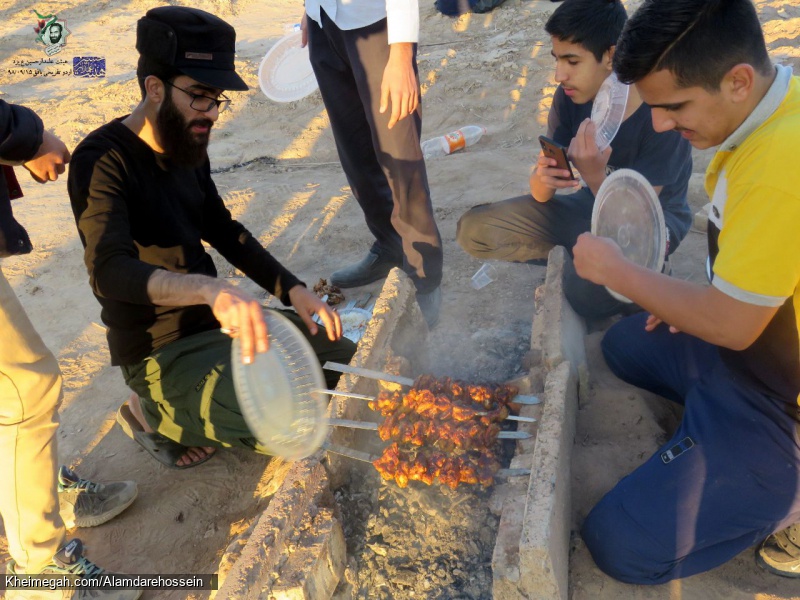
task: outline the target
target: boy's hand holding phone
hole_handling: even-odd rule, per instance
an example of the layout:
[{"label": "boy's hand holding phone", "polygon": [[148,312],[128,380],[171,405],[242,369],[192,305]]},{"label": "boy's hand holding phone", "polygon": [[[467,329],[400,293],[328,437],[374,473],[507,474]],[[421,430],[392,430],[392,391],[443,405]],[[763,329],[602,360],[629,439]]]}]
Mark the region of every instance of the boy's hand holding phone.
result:
[{"label": "boy's hand holding phone", "polygon": [[545,187],[555,191],[563,189],[577,189],[581,186],[580,181],[576,179],[569,164],[566,149],[543,135],[539,139],[542,148],[535,167],[535,172],[532,176],[537,178]]}]

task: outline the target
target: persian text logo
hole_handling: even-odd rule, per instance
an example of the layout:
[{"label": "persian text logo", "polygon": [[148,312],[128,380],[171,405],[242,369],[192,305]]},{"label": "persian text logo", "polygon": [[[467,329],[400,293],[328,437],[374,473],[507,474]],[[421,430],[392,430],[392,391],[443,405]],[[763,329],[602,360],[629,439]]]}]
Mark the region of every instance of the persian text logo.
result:
[{"label": "persian text logo", "polygon": [[49,57],[61,51],[65,45],[67,36],[71,34],[70,30],[67,27],[66,21],[58,19],[58,15],[41,15],[36,10],[33,10],[38,19],[38,24],[33,28],[37,35],[36,41],[45,44],[45,52]]}]

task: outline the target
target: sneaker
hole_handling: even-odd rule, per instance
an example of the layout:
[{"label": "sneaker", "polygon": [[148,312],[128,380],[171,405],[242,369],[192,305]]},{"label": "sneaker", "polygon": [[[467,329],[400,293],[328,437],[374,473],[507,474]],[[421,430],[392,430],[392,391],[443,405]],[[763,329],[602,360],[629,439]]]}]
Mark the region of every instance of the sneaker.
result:
[{"label": "sneaker", "polygon": [[119,514],[132,504],[138,493],[136,483],[132,481],[125,481],[106,484],[97,483],[82,479],[73,471],[62,465],[58,475],[58,493],[60,505],[60,512],[65,524],[68,528],[75,527],[91,527],[99,525],[108,521]]},{"label": "sneaker", "polygon": [[774,574],[790,578],[800,578],[800,522],[783,530],[768,536],[756,550],[756,561],[761,567]]},{"label": "sneaker", "polygon": [[[58,589],[54,590],[44,589],[27,590],[5,589],[6,600],[135,600],[139,598],[142,590],[108,589],[94,589],[78,588],[76,589]],[[83,543],[78,539],[72,539],[53,556],[53,562],[39,574],[54,577],[76,578],[81,577],[96,577],[110,573],[83,557]],[[17,575],[14,562],[12,560],[7,567],[7,577]]]},{"label": "sneaker", "polygon": [[439,286],[431,292],[422,294],[418,292],[416,296],[417,301],[429,329],[433,329],[438,322],[439,318],[441,303],[441,287]]},{"label": "sneaker", "polygon": [[382,256],[370,250],[367,255],[359,262],[336,271],[330,276],[330,284],[342,288],[349,288],[363,286],[386,277],[391,269],[402,265],[402,261]]}]

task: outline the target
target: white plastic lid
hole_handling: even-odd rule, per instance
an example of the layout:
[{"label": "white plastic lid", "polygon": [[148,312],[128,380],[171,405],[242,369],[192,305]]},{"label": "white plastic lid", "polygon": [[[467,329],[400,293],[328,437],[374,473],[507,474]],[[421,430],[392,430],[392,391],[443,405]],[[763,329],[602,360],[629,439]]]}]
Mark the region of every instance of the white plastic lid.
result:
[{"label": "white plastic lid", "polygon": [[[597,236],[611,238],[620,246],[625,257],[638,265],[660,272],[663,266],[666,247],[666,226],[661,206],[655,190],[642,175],[632,169],[619,169],[606,178],[598,191],[594,204],[591,223],[591,233]],[[631,302],[629,299],[607,288],[611,295],[623,302]]]},{"label": "white plastic lid", "polygon": [[318,85],[310,62],[308,47],[301,48],[302,31],[295,31],[285,36],[275,43],[262,60],[258,72],[259,85],[266,96],[275,102],[287,102],[299,100],[310,94],[317,89]]},{"label": "white plastic lid", "polygon": [[315,391],[325,386],[321,367],[312,347],[297,327],[279,312],[267,310],[264,314],[269,336],[269,352],[257,353],[254,362],[249,365],[242,364],[240,342],[238,338],[233,339],[231,358],[234,386],[243,416],[253,435],[271,454],[293,460],[305,458],[320,448],[327,434],[327,398]]},{"label": "white plastic lid", "polygon": [[597,93],[593,102],[591,118],[596,127],[596,143],[601,152],[609,146],[616,135],[623,121],[628,97],[629,87],[618,80],[616,75],[612,72],[603,83]]}]

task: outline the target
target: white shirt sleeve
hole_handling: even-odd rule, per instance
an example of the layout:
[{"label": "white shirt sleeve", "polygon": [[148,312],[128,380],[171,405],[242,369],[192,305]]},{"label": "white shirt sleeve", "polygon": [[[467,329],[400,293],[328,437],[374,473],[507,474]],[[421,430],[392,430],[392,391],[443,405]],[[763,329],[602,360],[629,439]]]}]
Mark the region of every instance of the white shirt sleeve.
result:
[{"label": "white shirt sleeve", "polygon": [[407,42],[417,43],[419,36],[419,9],[418,0],[386,0],[387,25],[388,35],[388,42],[390,45],[394,43]]}]

